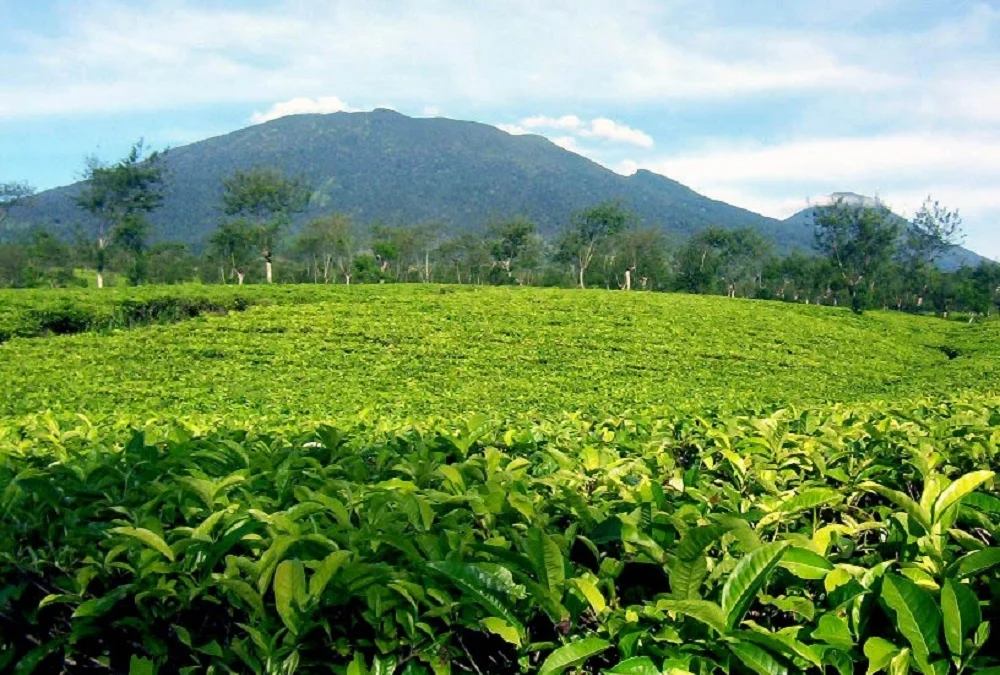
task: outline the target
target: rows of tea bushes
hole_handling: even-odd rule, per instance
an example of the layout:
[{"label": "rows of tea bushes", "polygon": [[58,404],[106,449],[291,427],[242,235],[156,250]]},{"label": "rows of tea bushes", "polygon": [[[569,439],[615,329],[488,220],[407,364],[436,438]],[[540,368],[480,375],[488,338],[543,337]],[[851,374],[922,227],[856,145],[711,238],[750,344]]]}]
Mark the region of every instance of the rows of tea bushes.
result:
[{"label": "rows of tea bushes", "polygon": [[879,404],[780,410],[767,417],[638,415],[591,420],[577,414],[503,423],[476,416],[457,424],[377,424],[274,430],[235,423],[202,428],[178,421],[155,421],[135,429],[73,417],[39,416],[0,426],[0,671],[115,673],[336,673],[340,675],[478,673],[759,673],[999,673],[1000,653],[1000,397],[940,403]]},{"label": "rows of tea bushes", "polygon": [[[1000,382],[1000,322],[968,325],[888,312],[854,316],[849,310],[700,296],[523,288],[486,288],[402,285],[328,288],[282,286],[252,289],[247,311],[124,330],[8,341],[0,349],[0,419],[51,410],[99,416],[221,415],[283,423],[287,420],[349,419],[367,409],[392,418],[458,417],[484,411],[499,417],[587,410],[592,415],[661,405],[694,410],[725,405],[740,410],[751,407],[953,395],[956,391],[981,390]],[[221,302],[245,297],[221,287],[204,297]],[[98,293],[93,292],[72,299],[86,304]],[[188,298],[199,299],[197,286],[187,288]]]},{"label": "rows of tea bushes", "polygon": [[33,337],[130,328],[153,323],[169,323],[208,314],[224,314],[229,311],[241,311],[252,305],[293,304],[313,301],[324,294],[324,290],[305,286],[259,287],[189,285],[105,289],[100,291],[85,289],[0,290],[0,344],[15,337]]}]

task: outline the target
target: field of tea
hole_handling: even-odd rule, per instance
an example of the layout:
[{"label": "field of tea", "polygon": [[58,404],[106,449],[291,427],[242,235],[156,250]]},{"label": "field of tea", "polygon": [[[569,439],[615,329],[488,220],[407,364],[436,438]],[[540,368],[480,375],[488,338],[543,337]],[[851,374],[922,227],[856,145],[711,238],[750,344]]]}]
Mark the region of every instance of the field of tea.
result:
[{"label": "field of tea", "polygon": [[962,673],[1000,673],[1000,386],[1000,325],[708,297],[595,291],[415,286],[193,288],[0,294],[0,671],[110,673],[536,673]]}]

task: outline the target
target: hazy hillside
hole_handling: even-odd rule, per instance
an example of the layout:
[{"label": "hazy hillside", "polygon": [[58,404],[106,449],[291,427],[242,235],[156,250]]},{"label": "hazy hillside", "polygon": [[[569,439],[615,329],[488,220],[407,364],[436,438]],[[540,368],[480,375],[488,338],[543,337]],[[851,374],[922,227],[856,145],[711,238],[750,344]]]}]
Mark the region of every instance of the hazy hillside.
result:
[{"label": "hazy hillside", "polygon": [[[940,260],[940,267],[947,271],[953,271],[965,265],[975,266],[988,259],[976,253],[961,247],[955,247]],[[785,224],[798,231],[812,232],[814,221],[814,207],[809,207],[798,212],[784,221]],[[851,203],[855,203],[870,207],[874,206],[879,202],[870,197],[847,192],[838,192],[830,195],[829,200],[843,199]],[[895,216],[902,228],[909,227],[909,222],[899,215]]]},{"label": "hazy hillside", "polygon": [[[682,237],[710,225],[754,227],[776,240],[780,250],[810,245],[810,232],[703,196],[670,179],[643,170],[626,178],[536,135],[513,136],[486,124],[442,119],[414,119],[392,111],[378,110],[368,113],[343,113],[287,117],[172,150],[168,155],[172,191],[163,209],[154,216],[158,238],[198,243],[217,226],[222,178],[239,168],[266,165],[306,176],[317,189],[311,215],[339,211],[349,212],[362,222],[412,223],[438,221],[456,228],[477,228],[495,219],[521,214],[536,220],[544,233],[556,231],[574,211],[607,199],[620,199],[647,223],[660,225],[668,232]],[[77,188],[72,186],[41,193],[32,209],[14,213],[7,232],[39,223],[67,233],[83,216],[70,199]]]}]

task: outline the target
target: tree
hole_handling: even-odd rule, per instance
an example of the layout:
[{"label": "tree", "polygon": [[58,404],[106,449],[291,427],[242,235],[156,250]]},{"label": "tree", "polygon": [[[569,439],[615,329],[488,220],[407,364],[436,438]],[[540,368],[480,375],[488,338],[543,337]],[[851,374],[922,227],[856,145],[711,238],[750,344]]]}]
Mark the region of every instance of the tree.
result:
[{"label": "tree", "polygon": [[532,243],[532,239],[537,229],[535,223],[525,218],[515,218],[490,225],[488,229],[488,235],[490,242],[490,249],[494,264],[504,271],[509,279],[512,275],[512,269]]},{"label": "tree", "polygon": [[598,246],[608,238],[627,228],[634,218],[616,202],[608,201],[574,214],[560,241],[560,258],[572,260],[578,271],[579,288],[585,288],[585,274],[592,261]]},{"label": "tree", "polygon": [[222,264],[221,276],[224,284],[226,277],[224,265],[230,265],[230,275],[236,277],[239,285],[243,284],[250,263],[254,256],[256,237],[255,229],[245,218],[237,218],[222,222],[220,226],[211,236],[209,241],[210,251]]},{"label": "tree", "polygon": [[0,185],[0,223],[6,220],[11,210],[20,205],[23,205],[28,202],[35,192],[34,188],[25,182],[2,182]]},{"label": "tree", "polygon": [[818,208],[814,212],[816,248],[828,258],[847,289],[853,310],[859,314],[865,309],[869,292],[878,273],[889,264],[896,250],[899,236],[899,226],[893,214],[882,204],[871,206],[848,203],[839,198],[834,204]]},{"label": "tree", "polygon": [[957,211],[950,211],[928,196],[911,223],[907,232],[904,264],[911,279],[920,281],[920,287],[917,293],[917,307],[922,307],[925,296],[929,289],[935,265],[943,255],[963,242],[962,219]]},{"label": "tree", "polygon": [[144,143],[140,140],[134,144],[125,158],[112,165],[106,165],[94,156],[87,158],[84,176],[85,186],[75,199],[78,206],[95,217],[97,224],[95,257],[98,289],[103,287],[103,274],[106,263],[107,248],[120,229],[130,231],[123,239],[134,244],[142,240],[149,227],[146,217],[162,205],[165,194],[164,188],[165,168],[163,164],[164,152],[155,151],[148,154]]},{"label": "tree", "polygon": [[280,231],[290,223],[293,215],[307,209],[311,190],[302,178],[286,178],[276,169],[259,167],[247,171],[239,170],[223,181],[223,199],[224,213],[228,216],[243,219],[253,236],[254,244],[265,263],[265,275],[267,283],[273,283],[273,258]]}]

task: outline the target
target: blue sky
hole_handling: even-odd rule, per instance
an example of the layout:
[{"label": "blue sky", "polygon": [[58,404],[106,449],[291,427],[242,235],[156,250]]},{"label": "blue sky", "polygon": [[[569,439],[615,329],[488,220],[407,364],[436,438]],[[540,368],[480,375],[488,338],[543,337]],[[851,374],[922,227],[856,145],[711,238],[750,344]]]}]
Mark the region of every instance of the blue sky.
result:
[{"label": "blue sky", "polygon": [[879,196],[903,215],[912,214],[928,194],[963,213],[970,247],[1000,259],[1000,3],[956,0],[757,0],[351,0],[144,0],[0,0],[0,180],[27,180],[44,189],[76,180],[88,153],[113,160],[141,135],[156,147],[177,146],[285,114],[390,107],[415,116],[438,115],[492,123],[512,133],[540,133],[623,174],[642,167],[665,174],[713,197],[775,217],[785,217],[831,192],[846,190]]}]

